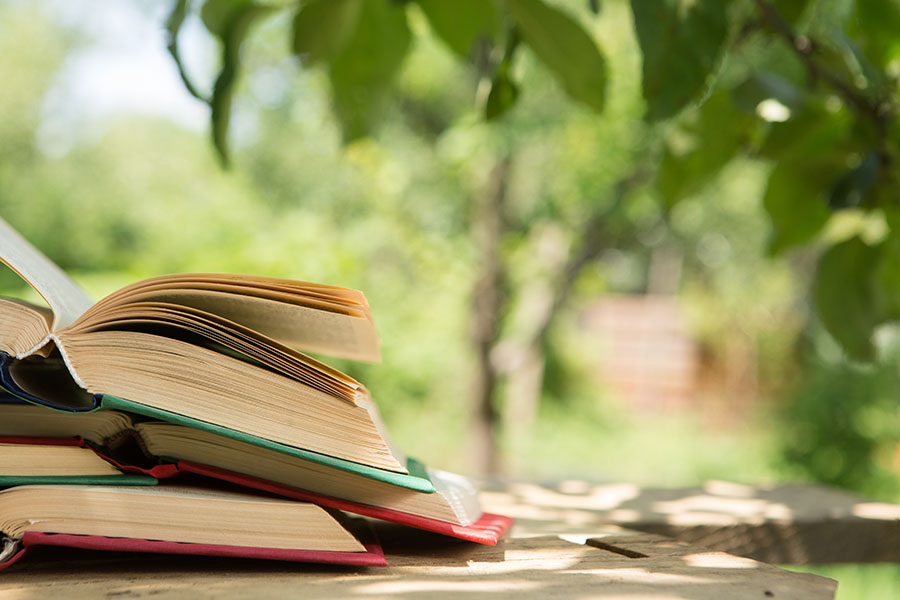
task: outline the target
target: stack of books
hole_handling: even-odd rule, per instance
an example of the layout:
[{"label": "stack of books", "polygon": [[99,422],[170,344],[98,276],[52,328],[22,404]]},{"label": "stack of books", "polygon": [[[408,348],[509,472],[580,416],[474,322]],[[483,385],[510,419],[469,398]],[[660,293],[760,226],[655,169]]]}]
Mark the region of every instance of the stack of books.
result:
[{"label": "stack of books", "polygon": [[372,531],[370,519],[384,520],[484,544],[495,544],[510,525],[509,518],[482,512],[476,487],[463,477],[429,468],[403,454],[390,440],[365,386],[304,352],[363,361],[379,361],[379,347],[372,317],[363,293],[345,288],[276,278],[223,274],[166,275],[134,283],[95,303],[53,263],[0,218],[0,259],[34,288],[50,308],[0,297],[0,570],[21,558],[32,546],[49,545],[111,550],[250,557],[373,566],[387,564]]}]

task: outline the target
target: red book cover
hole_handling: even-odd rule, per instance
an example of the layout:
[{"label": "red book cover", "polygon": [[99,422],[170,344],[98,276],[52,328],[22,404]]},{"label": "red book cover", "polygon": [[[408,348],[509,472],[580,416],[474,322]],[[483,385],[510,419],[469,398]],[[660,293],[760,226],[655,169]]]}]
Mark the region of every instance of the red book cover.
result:
[{"label": "red book cover", "polygon": [[365,552],[350,552],[264,548],[174,542],[166,541],[108,537],[98,536],[26,532],[20,543],[20,549],[6,561],[0,563],[0,571],[19,561],[33,548],[39,546],[60,546],[93,550],[229,557],[253,558],[299,562],[351,565],[356,566],[388,566],[383,552],[369,527],[361,527],[357,533],[365,548]]}]

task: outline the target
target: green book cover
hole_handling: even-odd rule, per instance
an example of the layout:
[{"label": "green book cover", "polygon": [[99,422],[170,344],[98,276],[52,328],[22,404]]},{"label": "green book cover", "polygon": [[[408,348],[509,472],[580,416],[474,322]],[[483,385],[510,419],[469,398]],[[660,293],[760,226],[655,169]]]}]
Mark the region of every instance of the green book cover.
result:
[{"label": "green book cover", "polygon": [[0,487],[8,487],[26,485],[110,485],[135,486],[157,486],[158,480],[150,476],[124,474],[114,475],[84,475],[80,476],[68,475],[38,476],[0,476]]},{"label": "green book cover", "polygon": [[116,410],[134,413],[160,420],[202,430],[233,439],[346,471],[402,487],[426,493],[433,493],[435,489],[423,464],[410,457],[407,461],[408,474],[397,473],[310,451],[278,443],[199,420],[109,395],[104,395],[98,410]]}]

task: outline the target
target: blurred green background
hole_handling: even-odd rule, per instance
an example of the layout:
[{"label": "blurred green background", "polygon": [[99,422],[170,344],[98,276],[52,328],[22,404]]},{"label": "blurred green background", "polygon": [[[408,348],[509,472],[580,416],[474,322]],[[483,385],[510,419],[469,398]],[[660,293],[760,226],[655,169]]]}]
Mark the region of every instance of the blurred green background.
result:
[{"label": "blurred green background", "polygon": [[[472,386],[480,361],[472,342],[473,291],[484,267],[478,235],[479,202],[497,172],[498,157],[506,161],[506,227],[498,242],[505,269],[502,287],[506,310],[489,358],[502,380],[497,390],[499,474],[512,478],[626,481],[656,486],[693,485],[713,478],[753,484],[803,480],[844,487],[877,499],[900,502],[897,334],[891,327],[878,330],[879,364],[852,364],[812,314],[810,291],[816,250],[804,249],[773,259],[766,254],[772,227],[760,201],[773,163],[739,156],[667,213],[651,188],[638,186],[618,205],[614,188],[654,146],[641,93],[640,54],[627,3],[608,1],[592,26],[603,47],[610,72],[605,110],[599,115],[569,101],[548,73],[526,55],[516,66],[524,92],[502,122],[485,122],[473,101],[479,82],[442,47],[419,12],[410,9],[410,27],[416,35],[375,135],[344,144],[323,71],[302,68],[283,48],[290,19],[268,20],[242,48],[247,71],[237,84],[231,124],[232,168],[222,170],[208,139],[207,106],[188,97],[165,50],[164,24],[168,7],[149,2],[97,2],[82,12],[63,2],[6,2],[0,10],[0,214],[97,298],[137,279],[170,272],[211,271],[243,272],[331,283],[365,291],[383,343],[382,365],[340,365],[369,386],[399,446],[432,465],[474,475],[481,474],[472,456]],[[570,293],[549,326],[536,359],[527,346],[568,257],[583,244],[578,234],[597,206],[610,208],[597,238],[602,247],[575,277]],[[839,597],[886,597],[900,588],[900,570],[837,566],[826,573],[842,581]],[[184,54],[203,86],[211,87],[217,64],[216,44],[190,20],[183,35]],[[10,272],[1,272],[0,293],[28,297],[30,292]],[[634,354],[632,379],[618,377],[610,366],[619,354]],[[523,374],[531,367],[543,373],[536,390]],[[659,360],[646,358],[649,346],[666,351]]]}]

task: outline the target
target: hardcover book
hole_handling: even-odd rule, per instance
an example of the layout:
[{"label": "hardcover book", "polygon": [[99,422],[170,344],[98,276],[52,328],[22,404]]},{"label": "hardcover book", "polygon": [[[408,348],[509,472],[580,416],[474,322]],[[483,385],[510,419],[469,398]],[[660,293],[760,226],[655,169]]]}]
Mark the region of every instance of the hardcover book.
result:
[{"label": "hardcover book", "polygon": [[296,349],[373,362],[379,359],[378,343],[368,305],[361,292],[333,286],[264,277],[223,274],[168,275],[141,281],[119,290],[95,304],[63,272],[0,219],[0,259],[25,279],[48,303],[50,310],[12,299],[0,299],[0,351],[10,357],[3,366],[3,386],[13,392],[20,391],[36,401],[75,412],[118,407],[163,418],[180,418],[196,426],[207,424],[241,435],[393,472],[408,474],[406,457],[391,445],[376,409],[364,385]]},{"label": "hardcover book", "polygon": [[[107,468],[164,479],[190,472],[370,517],[389,521],[485,544],[495,544],[511,524],[509,518],[482,512],[476,487],[464,477],[433,469],[424,469],[436,491],[429,493],[414,490],[261,447],[219,436],[210,432],[159,421],[133,422],[125,413],[113,412],[66,414],[27,404],[0,403],[0,464],[2,460],[2,442],[23,447],[50,444],[66,444],[90,453]],[[45,470],[65,471],[64,465],[46,466]]]},{"label": "hardcover book", "polygon": [[386,566],[383,552],[363,525],[314,504],[203,487],[183,486],[136,487],[81,485],[28,485],[0,490],[0,570],[15,563],[31,548],[42,545],[68,546],[88,549],[263,558],[294,561],[377,566]]}]

